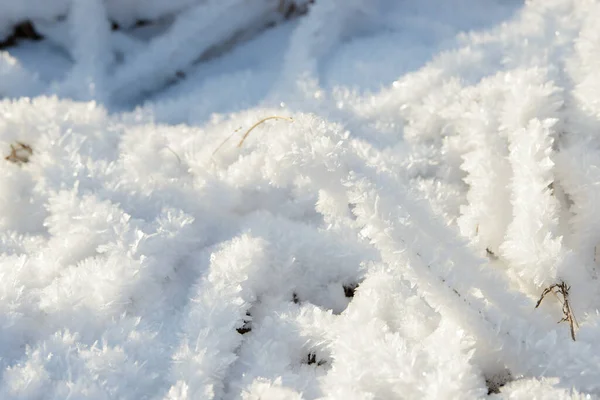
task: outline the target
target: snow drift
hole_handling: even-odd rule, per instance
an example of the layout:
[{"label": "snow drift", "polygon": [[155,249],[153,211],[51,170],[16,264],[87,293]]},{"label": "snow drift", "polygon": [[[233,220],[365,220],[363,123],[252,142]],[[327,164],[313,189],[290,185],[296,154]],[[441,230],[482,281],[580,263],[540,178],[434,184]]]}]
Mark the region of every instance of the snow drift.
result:
[{"label": "snow drift", "polygon": [[[302,18],[263,32],[218,57],[195,64],[205,51],[242,27],[256,34],[273,16],[275,2],[167,2],[50,1],[44,10],[0,1],[4,21],[31,19],[48,38],[0,52],[0,146],[7,154],[30,145],[31,151],[7,158],[0,169],[0,398],[256,399],[589,398],[600,395],[599,289],[596,253],[600,238],[600,219],[597,215],[600,113],[595,66],[600,63],[596,22],[600,16],[600,4],[587,0],[502,1],[317,1]],[[177,16],[149,40],[134,42],[133,33],[110,31],[111,19],[128,26],[136,19],[165,16]],[[568,290],[537,303],[544,290],[563,283]],[[161,90],[183,68],[185,79]],[[120,61],[118,43],[132,45]],[[50,52],[47,65],[31,62]],[[144,98],[132,111],[121,108]],[[68,49],[68,61],[58,48]]]}]

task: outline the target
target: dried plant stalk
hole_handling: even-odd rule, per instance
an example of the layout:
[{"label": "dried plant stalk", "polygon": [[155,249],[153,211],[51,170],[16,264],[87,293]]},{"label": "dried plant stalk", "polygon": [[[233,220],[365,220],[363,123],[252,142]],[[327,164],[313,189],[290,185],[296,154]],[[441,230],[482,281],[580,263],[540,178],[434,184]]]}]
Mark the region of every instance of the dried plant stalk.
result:
[{"label": "dried plant stalk", "polygon": [[249,136],[250,132],[263,123],[269,120],[275,119],[279,119],[286,120],[292,122],[293,122],[293,119],[289,117],[275,116],[270,116],[265,118],[264,118],[256,123],[246,131],[246,132],[238,144],[237,148],[241,147],[246,138]]},{"label": "dried plant stalk", "polygon": [[[269,120],[276,119],[281,119],[293,122],[293,119],[289,117],[277,116],[270,116],[260,120],[247,130],[238,144],[237,147],[241,147],[243,143],[250,133],[250,132],[263,123]],[[237,128],[233,133],[223,140],[223,142],[213,151],[212,156],[234,135],[242,128]]]},{"label": "dried plant stalk", "polygon": [[574,342],[576,340],[575,333],[575,327],[579,328],[578,322],[575,317],[569,301],[569,293],[570,287],[564,282],[559,283],[551,285],[545,289],[542,294],[535,307],[535,309],[539,307],[543,300],[549,293],[553,293],[558,297],[559,293],[562,297],[563,313],[563,318],[559,322],[569,322],[571,336]]}]

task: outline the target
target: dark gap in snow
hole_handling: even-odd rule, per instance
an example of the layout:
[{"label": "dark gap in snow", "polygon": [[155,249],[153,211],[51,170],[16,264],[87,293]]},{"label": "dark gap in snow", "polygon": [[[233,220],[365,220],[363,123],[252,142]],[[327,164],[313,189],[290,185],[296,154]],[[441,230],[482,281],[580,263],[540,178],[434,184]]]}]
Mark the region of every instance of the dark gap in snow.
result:
[{"label": "dark gap in snow", "polygon": [[247,318],[243,318],[243,324],[241,327],[237,328],[237,332],[242,335],[251,332],[252,328],[251,323],[251,314],[249,311],[245,313]]},{"label": "dark gap in snow", "polygon": [[[139,28],[149,26],[156,22],[154,21],[145,19],[136,20],[132,27],[133,28]],[[127,27],[123,28],[117,21],[112,20],[110,21],[111,25],[111,30],[114,31],[118,31],[126,28]]]},{"label": "dark gap in snow", "polygon": [[136,27],[142,27],[147,26],[153,23],[151,22],[153,21],[143,19],[141,20],[136,21],[135,26]]},{"label": "dark gap in snow", "polygon": [[310,0],[299,3],[295,1],[281,0],[279,4],[278,11],[286,20],[294,17],[303,15],[307,13],[309,8],[309,5],[314,3],[314,0]]},{"label": "dark gap in snow", "polygon": [[299,304],[300,302],[300,300],[296,292],[294,292],[292,296],[292,300],[294,304]]},{"label": "dark gap in snow", "polygon": [[316,366],[321,366],[327,363],[325,360],[318,359],[317,356],[316,352],[309,352],[305,361],[306,364],[308,365],[312,365],[316,364]]},{"label": "dark gap in snow", "polygon": [[13,29],[13,33],[9,37],[2,41],[0,41],[0,50],[1,50],[17,45],[20,39],[38,41],[44,38],[42,37],[35,29],[31,21],[27,20],[16,25]]},{"label": "dark gap in snow", "polygon": [[511,373],[508,369],[506,369],[500,372],[489,376],[485,376],[486,384],[488,388],[488,395],[500,393],[500,389],[508,383],[513,381],[513,377]]},{"label": "dark gap in snow", "polygon": [[355,292],[359,285],[358,283],[351,283],[353,284],[343,285],[343,288],[345,296],[345,297],[349,298],[353,298],[355,294]]}]

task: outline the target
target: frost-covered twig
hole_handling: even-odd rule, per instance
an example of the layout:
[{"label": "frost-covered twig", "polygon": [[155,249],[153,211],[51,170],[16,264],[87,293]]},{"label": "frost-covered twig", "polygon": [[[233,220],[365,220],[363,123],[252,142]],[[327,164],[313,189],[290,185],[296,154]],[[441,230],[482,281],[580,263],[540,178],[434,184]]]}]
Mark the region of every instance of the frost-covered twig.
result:
[{"label": "frost-covered twig", "polygon": [[552,284],[556,277],[558,264],[563,261],[564,251],[558,229],[559,204],[549,188],[554,179],[552,172],[553,164],[550,158],[552,147],[552,131],[556,121],[549,120],[543,121],[532,120],[527,128],[511,132],[510,157],[514,175],[511,186],[512,190],[511,199],[514,211],[514,218],[509,227],[506,241],[502,246],[502,254],[510,263],[510,268],[514,269],[516,276],[526,284],[538,288]]},{"label": "frost-covered twig", "polygon": [[177,71],[184,70],[211,48],[225,43],[236,35],[245,31],[262,28],[276,15],[277,0],[262,0],[250,3],[243,0],[227,0],[222,2],[212,1],[196,5],[185,12],[178,15],[176,20],[166,33],[152,40],[146,49],[138,54],[116,71],[111,86],[112,99],[120,101],[133,99],[146,91],[153,90],[161,86],[174,77]]},{"label": "frost-covered twig", "polygon": [[[308,15],[303,19],[291,38],[290,46],[285,56],[283,70],[279,81],[275,88],[275,95],[279,96],[288,95],[290,90],[294,93],[302,93],[311,98],[318,100],[320,95],[317,69],[319,59],[327,53],[351,32],[358,31],[373,23],[373,15],[379,13],[380,1],[353,0],[347,1],[332,0],[334,1],[318,1],[310,7]],[[289,87],[290,84],[296,87]]]},{"label": "frost-covered twig", "polygon": [[225,384],[224,379],[231,365],[237,357],[234,352],[243,339],[235,328],[240,328],[244,317],[254,300],[255,294],[251,287],[244,290],[243,284],[250,268],[259,268],[265,263],[261,259],[264,253],[262,241],[247,237],[243,237],[233,241],[218,253],[211,257],[211,269],[207,277],[198,284],[188,309],[183,332],[185,337],[174,356],[174,365],[170,372],[173,385],[170,390],[170,395],[182,390],[189,391],[190,398],[221,398]]},{"label": "frost-covered twig", "polygon": [[[68,16],[69,34],[73,45],[71,53],[75,62],[67,77],[56,89],[60,94],[66,94],[79,99],[106,99],[106,75],[109,68],[114,62],[114,57],[110,40],[110,34],[111,30],[104,2],[100,0],[73,0]],[[59,28],[57,28],[57,40],[64,40]]]},{"label": "frost-covered twig", "polygon": [[461,207],[461,215],[457,222],[463,235],[479,245],[481,250],[485,249],[494,254],[498,254],[500,246],[504,240],[504,236],[512,210],[509,200],[509,193],[506,189],[512,172],[508,160],[507,137],[499,131],[500,117],[497,107],[498,100],[502,95],[502,86],[497,85],[499,77],[484,80],[475,89],[465,90],[465,98],[460,100],[465,103],[466,112],[462,114],[455,129],[459,133],[462,148],[469,150],[462,156],[463,160],[461,167],[467,174],[464,180],[468,185],[467,203]]}]

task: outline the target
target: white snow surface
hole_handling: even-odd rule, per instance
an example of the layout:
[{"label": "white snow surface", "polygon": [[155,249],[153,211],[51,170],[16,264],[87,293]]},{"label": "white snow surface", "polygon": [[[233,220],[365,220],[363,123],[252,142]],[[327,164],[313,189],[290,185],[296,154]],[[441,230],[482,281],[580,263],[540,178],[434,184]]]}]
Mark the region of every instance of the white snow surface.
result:
[{"label": "white snow surface", "polygon": [[[478,399],[600,399],[600,283],[598,273],[600,231],[600,3],[593,0],[316,0],[306,15],[284,22],[279,0],[19,0],[0,0],[0,36],[6,37],[14,24],[28,18],[46,39],[0,50],[0,148],[6,157],[21,142],[33,148],[27,164],[3,160],[0,169],[0,399]],[[563,297],[549,294],[537,309],[535,304],[546,287],[563,282],[570,286],[568,299],[577,322],[575,342],[563,317]],[[160,20],[150,27],[134,25],[139,19]],[[111,31],[111,20],[124,28]]]}]

